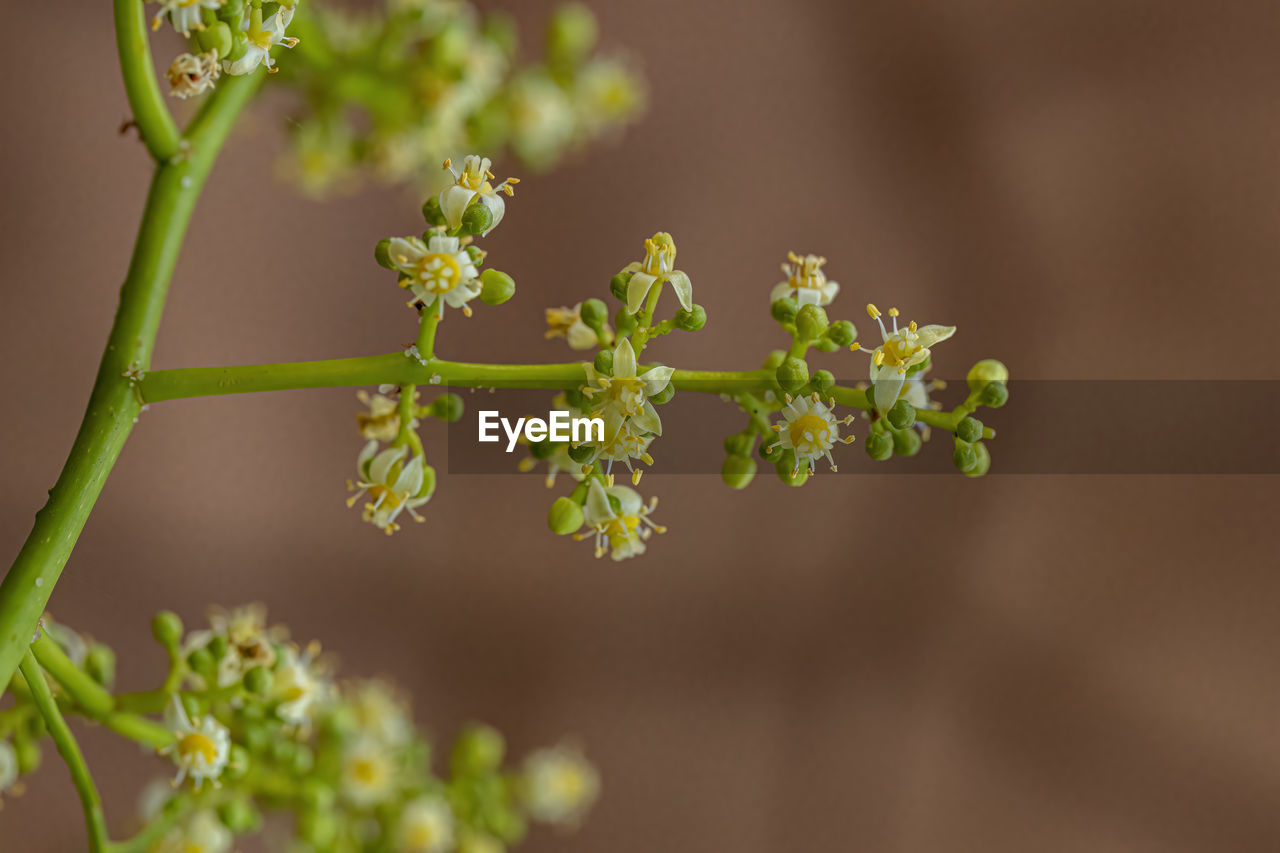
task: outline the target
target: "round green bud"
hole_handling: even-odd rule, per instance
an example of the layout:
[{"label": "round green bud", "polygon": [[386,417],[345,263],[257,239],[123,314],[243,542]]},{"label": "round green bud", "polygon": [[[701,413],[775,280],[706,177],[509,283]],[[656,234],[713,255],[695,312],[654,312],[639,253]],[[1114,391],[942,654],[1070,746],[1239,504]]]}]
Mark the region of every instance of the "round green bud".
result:
[{"label": "round green bud", "polygon": [[797,301],[794,298],[786,297],[771,303],[771,314],[776,321],[782,324],[789,324],[795,322],[799,308]]},{"label": "round green bud", "polygon": [[483,235],[493,227],[493,215],[487,204],[474,200],[464,211],[461,222],[463,233],[474,235]]},{"label": "round green bud", "polygon": [[452,757],[452,765],[455,772],[461,775],[481,775],[495,771],[500,767],[505,751],[505,742],[500,732],[488,726],[472,725],[467,728],[457,740]]},{"label": "round green bud", "polygon": [[746,456],[750,454],[752,446],[754,442],[751,436],[740,433],[735,433],[726,437],[723,443],[724,450],[728,454],[733,455]]},{"label": "round green bud", "polygon": [[375,260],[378,265],[387,269],[396,269],[391,260],[389,252],[390,238],[383,238],[375,245]]},{"label": "round green bud", "polygon": [[433,227],[447,227],[447,219],[441,208],[438,196],[433,195],[427,198],[422,207],[422,213],[426,222]]},{"label": "round green bud", "polygon": [[620,336],[631,334],[637,328],[638,322],[635,317],[627,312],[625,305],[614,314],[614,324]]},{"label": "round green bud", "polygon": [[[248,38],[246,33],[238,29],[238,23],[237,28],[232,30],[232,41],[231,48],[228,54],[223,58],[220,54],[220,59],[224,59],[228,61],[234,61],[240,59],[246,53],[248,46]],[[221,10],[225,12],[226,6]]]},{"label": "round green bud", "polygon": [[206,647],[215,661],[220,660],[225,656],[228,650],[228,640],[223,634],[214,634],[209,640]]},{"label": "round green bud", "polygon": [[881,432],[872,432],[867,435],[864,445],[865,450],[869,457],[876,461],[885,461],[893,455],[894,443],[891,436]]},{"label": "round green bud", "polygon": [[188,655],[187,660],[188,665],[192,671],[202,675],[212,675],[216,668],[216,660],[208,648],[202,647],[194,650]]},{"label": "round green bud", "polygon": [[610,291],[613,296],[625,304],[627,301],[627,291],[630,280],[634,273],[625,271],[615,274],[610,281]]},{"label": "round green bud", "polygon": [[[476,245],[471,244],[464,247],[463,251],[468,255],[474,265],[478,267],[482,265],[487,253]],[[424,242],[430,239],[434,232],[428,231],[423,234]]]},{"label": "round green bud", "polygon": [[842,320],[831,324],[826,333],[827,338],[838,346],[849,346],[856,338],[856,328],[852,322],[846,320]]},{"label": "round green bud", "polygon": [[568,405],[574,408],[581,410],[586,408],[589,401],[585,397],[578,388],[564,390],[565,399]]},{"label": "round green bud", "polygon": [[336,793],[332,787],[318,778],[311,778],[303,782],[303,788],[302,792],[305,803],[310,808],[319,810],[331,808],[336,800]]},{"label": "round green bud", "polygon": [[581,528],[584,519],[582,507],[570,498],[561,496],[554,501],[548,516],[548,525],[552,532],[558,535],[566,535],[574,533]]},{"label": "round green bud", "polygon": [[261,822],[261,815],[253,805],[250,799],[246,797],[238,797],[221,803],[217,811],[220,821],[234,834],[243,834],[251,832],[257,829]]},{"label": "round green bud", "polygon": [[835,386],[836,382],[834,375],[831,371],[824,369],[820,369],[812,374],[809,384],[810,389],[825,397],[831,389]]},{"label": "round green bud", "polygon": [[968,373],[966,378],[970,391],[979,391],[991,382],[1007,382],[1009,378],[1009,372],[1007,366],[995,359],[985,359],[975,364]]},{"label": "round green bud", "polygon": [[583,444],[575,447],[571,445],[568,449],[568,454],[573,461],[583,465],[588,464],[592,459],[596,452],[596,448],[590,444]]},{"label": "round green bud", "polygon": [[612,374],[614,358],[614,353],[610,350],[605,349],[598,352],[594,359],[594,366],[596,370],[603,374]]},{"label": "round green bud", "polygon": [[964,474],[969,477],[980,477],[987,474],[991,465],[991,458],[985,444],[979,442],[972,445],[972,449],[976,458],[975,465],[971,468],[964,470]]},{"label": "round green bud", "polygon": [[480,295],[481,301],[488,305],[494,306],[503,304],[513,296],[515,291],[515,282],[509,275],[493,269],[486,269],[481,273],[482,289]]},{"label": "round green bud", "polygon": [[[228,755],[228,763],[223,775],[224,779],[233,780],[243,778],[249,771],[251,764],[250,754],[245,747],[234,742],[230,748]],[[266,732],[267,739],[271,739],[274,735],[264,727],[259,726]]]},{"label": "round green bud", "polygon": [[772,350],[762,366],[767,369],[774,369],[783,363],[787,357],[787,352],[783,350]]},{"label": "round green bud", "polygon": [[979,441],[981,439],[983,431],[983,424],[978,420],[972,417],[965,417],[958,424],[955,431],[956,437],[966,442],[971,443]]},{"label": "round green bud", "polygon": [[455,422],[461,419],[465,410],[465,403],[460,395],[451,392],[447,392],[435,398],[430,405],[430,414],[446,422]]},{"label": "round green bud", "polygon": [[922,446],[922,438],[917,430],[910,428],[894,432],[892,436],[893,446],[893,452],[898,455],[910,457],[918,454]]},{"label": "round green bud", "polygon": [[265,696],[272,690],[274,679],[272,673],[262,666],[255,666],[248,670],[243,677],[243,684],[246,690],[258,696]]},{"label": "round green bud", "polygon": [[775,463],[775,471],[780,480],[787,485],[795,487],[802,486],[810,476],[810,470],[808,466],[802,465],[797,470],[794,454],[788,450],[783,453],[782,458]]},{"label": "round green bud", "polygon": [[203,52],[217,50],[219,57],[229,55],[233,46],[232,32],[226,22],[218,21],[211,24],[206,25],[204,29],[195,31],[195,37],[198,45]]},{"label": "round green bud", "polygon": [[603,301],[595,298],[590,298],[583,302],[580,309],[580,316],[584,324],[593,329],[599,329],[608,321],[608,309]]},{"label": "round green bud", "polygon": [[974,470],[977,465],[977,454],[972,445],[961,440],[957,439],[955,443],[955,448],[953,454],[953,462],[957,468],[963,472]]},{"label": "round green bud", "polygon": [[809,374],[808,367],[804,360],[789,356],[776,369],[775,374],[778,384],[785,393],[797,394],[809,381]]},{"label": "round green bud", "polygon": [[532,457],[538,460],[545,460],[554,454],[556,450],[561,444],[547,440],[535,441],[529,444],[529,450]]},{"label": "round green bud", "polygon": [[674,321],[675,327],[688,332],[696,332],[704,327],[707,319],[704,307],[699,304],[694,304],[691,310],[681,309],[675,313]]},{"label": "round green bud", "polygon": [[757,471],[757,464],[755,460],[746,456],[730,454],[726,458],[722,466],[721,475],[722,481],[728,486],[734,489],[745,489],[753,479]]},{"label": "round green bud", "polygon": [[179,616],[171,611],[164,610],[158,613],[152,618],[151,625],[152,634],[156,641],[166,648],[174,648],[180,644],[184,630],[183,622]]},{"label": "round green bud", "polygon": [[252,752],[260,752],[270,746],[273,735],[269,727],[260,723],[251,723],[244,727],[242,739],[245,746]]},{"label": "round green bud", "polygon": [[16,737],[13,742],[18,774],[23,775],[31,773],[38,769],[42,760],[42,750],[37,739],[25,737]]},{"label": "round green bud", "polygon": [[1001,381],[992,381],[983,388],[979,397],[979,402],[983,405],[992,408],[1000,408],[1007,402],[1009,394],[1006,383]]},{"label": "round green bud", "polygon": [[110,687],[114,682],[116,666],[116,658],[112,649],[104,644],[95,642],[88,651],[84,662],[85,670],[94,681],[106,687]]},{"label": "round green bud", "polygon": [[319,849],[330,849],[336,840],[338,831],[338,822],[337,813],[331,809],[321,811],[304,811],[297,820],[297,831],[300,837]]},{"label": "round green bud", "polygon": [[840,345],[826,337],[822,337],[816,341],[813,345],[819,352],[828,353],[835,352],[841,349]]},{"label": "round green bud", "polygon": [[887,414],[888,421],[896,430],[905,430],[910,428],[914,425],[916,418],[916,410],[914,406],[905,400],[900,399],[892,406]]},{"label": "round green bud", "polygon": [[244,16],[245,0],[227,0],[216,11],[217,17],[222,20],[238,27],[241,25]]},{"label": "round green bud", "polygon": [[814,341],[824,335],[828,328],[829,322],[825,309],[815,304],[807,304],[800,308],[795,317],[796,330],[801,339],[807,341]]},{"label": "round green bud", "polygon": [[674,383],[669,382],[662,390],[654,394],[648,395],[647,399],[656,405],[660,405],[664,404],[673,398],[675,391]]},{"label": "round green bud", "polygon": [[559,7],[552,16],[547,29],[547,52],[549,60],[554,64],[576,65],[586,58],[596,43],[598,29],[595,17],[586,6],[578,3],[572,3]]}]

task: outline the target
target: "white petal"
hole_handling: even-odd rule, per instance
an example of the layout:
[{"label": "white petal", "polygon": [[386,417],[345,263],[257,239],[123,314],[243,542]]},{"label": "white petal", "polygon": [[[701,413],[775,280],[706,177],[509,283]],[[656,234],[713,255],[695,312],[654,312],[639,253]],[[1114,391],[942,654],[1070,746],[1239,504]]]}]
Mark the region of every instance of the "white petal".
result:
[{"label": "white petal", "polygon": [[407,445],[395,448],[390,448],[378,454],[369,467],[369,473],[371,482],[385,485],[390,470],[408,451]]},{"label": "white petal", "polygon": [[682,307],[686,310],[691,310],[693,305],[692,296],[692,285],[688,275],[679,270],[674,270],[668,274],[667,279],[671,284]]},{"label": "white petal", "polygon": [[604,488],[598,480],[593,479],[589,487],[584,509],[584,519],[589,524],[596,525],[610,520],[616,517],[613,512],[608,502],[608,498]]},{"label": "white petal", "polygon": [[612,375],[619,378],[636,378],[636,356],[629,339],[625,339],[615,348]]},{"label": "white petal", "polygon": [[834,300],[840,289],[839,283],[833,281],[829,281],[821,287],[822,297],[820,304],[825,305],[829,304]]},{"label": "white petal", "polygon": [[776,285],[771,291],[770,298],[771,303],[790,296],[793,289],[789,282],[784,281]]},{"label": "white petal", "polygon": [[596,333],[583,322],[579,321],[571,325],[567,334],[567,340],[570,347],[576,350],[586,350],[595,347],[597,343]]},{"label": "white petal", "polygon": [[674,372],[673,368],[665,366],[659,366],[652,368],[639,377],[645,383],[645,391],[648,396],[660,393],[669,383]]},{"label": "white petal", "polygon": [[455,184],[447,188],[440,193],[439,200],[441,208],[450,229],[455,229],[460,226],[463,214],[477,192]]},{"label": "white petal", "polygon": [[505,202],[500,194],[492,193],[482,194],[480,200],[488,209],[491,215],[491,223],[488,229],[484,231],[482,236],[486,235],[496,227],[505,215]]},{"label": "white petal", "polygon": [[874,395],[876,407],[881,413],[886,413],[896,402],[906,377],[896,367],[886,367],[880,369],[874,384]]},{"label": "white petal", "polygon": [[636,272],[629,281],[627,289],[627,312],[634,314],[638,312],[644,304],[652,287],[657,280],[655,276],[642,272]]},{"label": "white petal", "polygon": [[618,499],[620,506],[620,515],[629,516],[640,515],[643,508],[643,500],[637,492],[630,487],[618,485],[608,489],[608,494]]},{"label": "white petal", "polygon": [[413,457],[404,468],[393,486],[394,491],[411,495],[416,495],[421,488],[424,476],[424,458],[419,455]]},{"label": "white petal", "polygon": [[937,343],[949,339],[956,331],[956,326],[929,325],[917,328],[917,334],[919,337],[919,344],[927,348],[932,346]]},{"label": "white petal", "polygon": [[652,403],[646,400],[640,413],[632,417],[632,422],[635,427],[645,432],[661,435],[662,431],[662,427],[659,415]]},{"label": "white petal", "polygon": [[811,304],[815,305],[819,304],[821,294],[817,289],[805,287],[801,287],[796,289],[796,300],[799,306],[802,306]]}]

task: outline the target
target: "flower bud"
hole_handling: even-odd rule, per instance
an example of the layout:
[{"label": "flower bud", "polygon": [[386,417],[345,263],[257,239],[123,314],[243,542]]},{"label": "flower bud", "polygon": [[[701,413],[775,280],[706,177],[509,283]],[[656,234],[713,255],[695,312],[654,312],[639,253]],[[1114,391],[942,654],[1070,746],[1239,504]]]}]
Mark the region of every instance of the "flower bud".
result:
[{"label": "flower bud", "polygon": [[867,436],[864,447],[869,457],[876,461],[885,461],[893,455],[894,443],[891,437],[881,432],[871,432]]},{"label": "flower bud", "polygon": [[206,647],[215,661],[221,660],[226,654],[228,650],[228,640],[223,634],[214,634],[209,640]]},{"label": "flower bud", "polygon": [[807,304],[800,308],[795,317],[796,330],[801,340],[808,341],[813,341],[823,336],[829,325],[828,317],[824,308],[815,304]]},{"label": "flower bud", "polygon": [[554,501],[548,516],[548,525],[552,532],[558,535],[568,535],[580,529],[584,520],[582,507],[570,498],[561,496]]},{"label": "flower bud", "polygon": [[916,408],[905,400],[900,399],[892,406],[887,414],[888,421],[896,430],[905,430],[910,428],[914,425],[916,418]]},{"label": "flower bud", "polygon": [[222,823],[234,834],[243,834],[255,831],[260,826],[261,816],[248,797],[237,797],[221,804],[218,808],[218,816]]},{"label": "flower bud", "polygon": [[505,752],[505,743],[502,734],[491,727],[479,725],[472,725],[467,727],[457,741],[453,751],[451,762],[455,775],[482,775],[498,770]]},{"label": "flower bud", "polygon": [[597,353],[594,359],[594,368],[601,373],[611,375],[613,369],[614,355],[613,351],[603,349]]},{"label": "flower bud", "polygon": [[227,56],[231,52],[233,43],[231,30],[227,23],[218,21],[194,32],[194,36],[199,47],[202,52],[208,52],[214,50],[218,52],[219,57]]},{"label": "flower bud", "polygon": [[430,405],[428,414],[443,421],[451,423],[459,420],[463,415],[465,408],[464,400],[457,394],[449,392],[435,398]]},{"label": "flower bud", "polygon": [[316,778],[310,778],[303,782],[302,795],[307,806],[314,809],[331,809],[336,799],[336,793],[332,787],[320,779]]},{"label": "flower bud", "polygon": [[964,470],[964,474],[969,477],[981,477],[988,473],[991,463],[991,458],[985,444],[979,442],[972,445],[972,449],[975,455],[976,459],[975,465],[971,468]]},{"label": "flower bud", "polygon": [[272,730],[267,726],[261,723],[252,723],[244,726],[242,734],[240,738],[248,749],[254,752],[261,752],[270,746],[273,738]]},{"label": "flower bud", "polygon": [[846,320],[842,320],[831,324],[826,333],[827,338],[838,346],[847,346],[853,343],[856,337],[856,328],[852,322]]},{"label": "flower bud", "polygon": [[568,455],[576,462],[584,465],[590,462],[595,453],[596,449],[592,444],[583,444],[575,447],[571,445],[568,449]]},{"label": "flower bud", "polygon": [[799,308],[797,301],[789,296],[772,302],[771,307],[771,314],[776,321],[783,324],[788,324],[793,323],[796,319]]},{"label": "flower bud", "polygon": [[1007,402],[1009,394],[1006,383],[1001,381],[992,381],[983,388],[979,397],[979,402],[983,405],[992,408],[1000,408]]},{"label": "flower bud", "polygon": [[315,758],[313,750],[305,744],[299,743],[294,751],[291,762],[291,766],[295,774],[305,777],[313,768],[315,762]]},{"label": "flower bud", "polygon": [[441,208],[438,196],[432,195],[423,204],[422,211],[425,221],[430,225],[434,227],[447,227],[447,219]]},{"label": "flower bud", "polygon": [[103,686],[110,688],[114,681],[116,665],[116,658],[112,649],[104,644],[100,643],[94,643],[87,652],[84,664],[85,670],[94,681]]},{"label": "flower bud", "polygon": [[583,302],[580,309],[580,315],[582,322],[590,328],[597,331],[608,321],[608,311],[604,302],[598,299],[590,298]]},{"label": "flower bud", "polygon": [[688,332],[696,332],[704,327],[707,319],[704,307],[699,304],[694,304],[691,310],[679,309],[675,315],[674,321],[675,327]]},{"label": "flower bud", "polygon": [[865,388],[864,394],[870,410],[873,413],[879,410],[874,398],[874,385]]},{"label": "flower bud", "polygon": [[757,471],[757,464],[754,459],[743,455],[729,454],[722,465],[721,475],[722,481],[728,486],[735,489],[744,489],[750,484]]},{"label": "flower bud", "polygon": [[836,382],[835,378],[831,371],[823,369],[814,372],[809,382],[810,389],[825,397],[831,389],[835,386]]},{"label": "flower bud", "polygon": [[735,433],[725,438],[723,446],[726,453],[732,455],[746,456],[750,454],[752,446],[754,442],[751,436],[740,433]]},{"label": "flower bud", "polygon": [[474,199],[464,211],[461,222],[462,234],[483,235],[493,228],[493,214],[488,206]]},{"label": "flower bud", "polygon": [[787,485],[795,487],[802,486],[810,476],[810,467],[802,465],[797,471],[794,454],[788,449],[775,464],[775,471],[780,480]]},{"label": "flower bud", "polygon": [[904,429],[893,433],[892,437],[893,445],[893,452],[898,455],[909,457],[918,454],[922,446],[922,438],[918,431],[911,429]]},{"label": "flower bud", "polygon": [[493,306],[502,304],[508,300],[515,294],[515,282],[509,275],[493,269],[486,269],[481,273],[482,289],[479,297],[485,304]]},{"label": "flower bud", "polygon": [[965,417],[958,424],[955,431],[956,437],[966,442],[971,443],[979,441],[981,439],[983,431],[983,424],[978,420],[972,417]]},{"label": "flower bud", "polygon": [[630,272],[620,272],[612,277],[610,281],[610,292],[623,303],[627,303],[627,290],[630,280],[634,273]]},{"label": "flower bud", "polygon": [[153,636],[158,643],[166,648],[175,648],[180,644],[184,630],[183,622],[179,616],[171,611],[164,610],[157,613],[151,621],[151,628]]},{"label": "flower bud", "polygon": [[585,5],[574,3],[559,7],[552,16],[547,29],[547,55],[551,64],[559,66],[575,66],[587,57],[596,43],[598,29],[595,17]]},{"label": "flower bud", "polygon": [[530,442],[529,447],[530,455],[535,459],[540,460],[544,460],[553,455],[560,444],[546,440]]},{"label": "flower bud", "polygon": [[638,323],[635,317],[627,312],[625,305],[614,314],[614,324],[617,330],[619,336],[630,335],[637,327]]},{"label": "flower bud", "polygon": [[803,359],[788,356],[777,368],[775,374],[777,381],[783,391],[792,394],[799,393],[809,380],[809,373],[807,365]]},{"label": "flower bud", "polygon": [[[232,41],[231,48],[228,54],[224,57],[220,55],[220,59],[222,59],[233,62],[243,57],[248,47],[248,37],[245,32],[237,28],[232,30]],[[226,11],[226,4],[221,11]]]},{"label": "flower bud", "polygon": [[833,341],[826,337],[822,337],[812,344],[819,352],[828,353],[839,351],[841,347]]},{"label": "flower bud", "polygon": [[338,829],[337,813],[332,810],[320,810],[312,811],[308,810],[299,815],[296,826],[298,834],[304,841],[308,842],[318,849],[331,849],[337,837]]},{"label": "flower bud", "polygon": [[187,662],[191,670],[199,675],[207,677],[213,675],[216,668],[216,663],[215,659],[208,649],[202,647],[194,650],[188,655]]},{"label": "flower bud", "polygon": [[975,364],[968,373],[967,380],[970,391],[979,391],[991,382],[1007,382],[1009,378],[1008,368],[1000,361],[992,359],[985,359]]},{"label": "flower bud", "polygon": [[972,445],[957,438],[955,442],[955,448],[953,454],[953,462],[957,468],[963,472],[967,472],[976,469],[978,464],[977,453]]},{"label": "flower bud", "polygon": [[[227,767],[223,773],[223,779],[234,780],[242,778],[249,772],[251,761],[248,751],[238,743],[231,743]],[[274,733],[268,732],[268,737],[274,737]]]},{"label": "flower bud", "polygon": [[654,394],[648,395],[647,399],[656,405],[661,405],[671,400],[676,392],[674,383],[669,383],[658,392]]},{"label": "flower bud", "polygon": [[379,240],[375,247],[375,260],[378,265],[387,269],[396,269],[391,260],[389,250],[390,238],[384,238]]},{"label": "flower bud", "polygon": [[272,673],[262,666],[255,666],[248,670],[243,677],[243,686],[251,693],[261,697],[266,696],[272,690],[274,679]]}]

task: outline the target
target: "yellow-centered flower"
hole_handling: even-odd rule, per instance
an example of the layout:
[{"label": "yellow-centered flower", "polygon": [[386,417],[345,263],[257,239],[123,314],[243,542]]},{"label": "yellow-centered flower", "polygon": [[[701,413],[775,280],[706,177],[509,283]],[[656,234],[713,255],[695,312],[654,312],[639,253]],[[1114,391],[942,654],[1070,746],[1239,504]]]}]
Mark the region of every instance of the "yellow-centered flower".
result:
[{"label": "yellow-centered flower", "polygon": [[578,541],[594,536],[595,554],[598,558],[609,552],[613,560],[618,561],[643,554],[646,549],[646,542],[654,532],[665,533],[666,527],[656,524],[648,517],[657,506],[656,497],[646,506],[638,493],[627,486],[605,486],[598,480],[591,480],[584,508],[584,520],[593,532],[573,534]]},{"label": "yellow-centered flower", "polygon": [[785,397],[787,404],[781,411],[784,421],[771,427],[778,435],[778,440],[769,446],[792,450],[796,461],[791,475],[796,476],[802,466],[808,467],[812,474],[815,470],[817,458],[826,458],[832,471],[836,471],[837,467],[830,452],[836,442],[848,444],[854,440],[852,435],[841,439],[839,432],[839,424],[850,425],[854,419],[851,414],[842,421],[838,421],[830,410],[835,400],[828,400],[825,405],[815,391],[812,395],[792,399],[789,394]]},{"label": "yellow-centered flower", "polygon": [[483,287],[476,267],[469,252],[464,249],[459,238],[438,233],[432,235],[426,243],[415,237],[393,238],[389,241],[388,252],[391,263],[401,275],[400,286],[411,291],[419,302],[428,308],[435,307],[438,316],[442,317],[445,305],[461,309],[467,317],[473,313],[467,303],[479,295]]},{"label": "yellow-centered flower", "polygon": [[451,160],[446,160],[442,167],[453,175],[454,183],[441,192],[438,199],[450,230],[460,227],[466,209],[474,202],[485,206],[491,216],[489,227],[482,233],[486,234],[499,224],[505,213],[505,203],[500,194],[514,196],[514,186],[520,179],[510,177],[496,186],[491,183],[496,179],[491,170],[491,159],[477,155],[467,155],[460,170],[454,169]]},{"label": "yellow-centered flower", "polygon": [[645,241],[645,257],[643,261],[630,263],[623,271],[634,273],[627,285],[627,312],[635,315],[643,308],[654,286],[660,287],[665,281],[670,283],[682,308],[692,310],[692,284],[688,275],[674,268],[676,247],[669,233],[660,232]]},{"label": "yellow-centered flower", "polygon": [[[867,314],[879,324],[883,340],[883,344],[871,352],[870,378],[873,384],[875,405],[879,411],[886,412],[897,402],[909,370],[928,361],[931,354],[931,347],[950,338],[957,330],[954,326],[931,325],[920,327],[914,321],[900,329],[898,323],[899,310],[892,307],[888,313],[892,320],[892,333],[886,329],[880,312],[873,304],[867,304]],[[853,350],[862,349],[861,344],[856,343],[849,347]]]},{"label": "yellow-centered flower", "polygon": [[171,756],[178,768],[175,784],[180,784],[188,777],[194,780],[197,788],[201,787],[205,780],[210,780],[216,787],[218,778],[227,765],[230,751],[230,737],[228,729],[210,715],[206,715],[194,723],[188,716],[178,696],[174,694],[164,714],[166,725],[174,736],[174,742],[160,749],[159,753]]},{"label": "yellow-centered flower", "polygon": [[794,295],[799,305],[813,304],[823,306],[830,304],[839,291],[839,284],[834,281],[828,281],[821,268],[826,262],[826,258],[811,254],[801,256],[789,251],[788,256],[789,262],[781,264],[781,268],[788,279],[774,286],[769,300],[773,302]]},{"label": "yellow-centered flower", "polygon": [[359,478],[355,483],[348,481],[348,489],[357,492],[346,501],[348,506],[354,506],[360,497],[367,493],[369,500],[364,506],[362,520],[369,522],[389,535],[400,529],[396,519],[402,511],[407,511],[418,523],[426,520],[414,510],[430,500],[433,481],[427,477],[424,457],[416,453],[406,464],[403,460],[409,449],[406,445],[377,452],[378,441],[371,439],[360,453],[357,461]]},{"label": "yellow-centered flower", "polygon": [[533,818],[548,823],[562,825],[573,825],[579,822],[598,796],[600,785],[598,771],[575,749],[562,746],[557,748],[539,750],[529,755],[524,764],[523,790],[526,807]]}]

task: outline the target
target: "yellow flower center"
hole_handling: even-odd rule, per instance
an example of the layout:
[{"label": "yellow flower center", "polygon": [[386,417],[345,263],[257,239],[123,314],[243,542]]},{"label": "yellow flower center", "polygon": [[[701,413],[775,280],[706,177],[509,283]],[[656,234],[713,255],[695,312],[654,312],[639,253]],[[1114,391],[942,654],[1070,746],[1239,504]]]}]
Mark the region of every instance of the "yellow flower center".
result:
[{"label": "yellow flower center", "polygon": [[374,484],[368,488],[368,494],[372,500],[372,504],[376,504],[380,508],[386,508],[393,509],[400,506],[403,501],[403,496],[387,486],[379,484]]},{"label": "yellow flower center", "polygon": [[668,234],[660,232],[653,237],[645,241],[646,255],[642,265],[642,270],[649,275],[661,275],[673,271],[676,254],[676,246]]},{"label": "yellow flower center", "polygon": [[351,774],[354,779],[361,784],[370,786],[381,785],[385,777],[385,767],[381,761],[373,758],[355,759],[351,765]]},{"label": "yellow flower center", "polygon": [[553,780],[553,786],[559,797],[568,802],[575,803],[581,800],[585,795],[587,786],[584,774],[577,767],[566,767],[557,772]]},{"label": "yellow flower center", "polygon": [[461,282],[461,267],[457,259],[453,254],[441,253],[431,253],[425,255],[420,263],[420,278],[425,288],[432,293],[446,293],[455,288]]},{"label": "yellow flower center", "polygon": [[814,414],[807,414],[798,418],[789,425],[789,436],[793,447],[800,452],[811,452],[822,449],[822,439],[829,439],[830,425],[826,419]]},{"label": "yellow flower center", "polygon": [[428,849],[434,845],[438,836],[434,826],[427,822],[423,821],[411,826],[406,834],[407,846],[412,850],[423,850]]},{"label": "yellow flower center", "polygon": [[217,750],[213,741],[208,737],[199,733],[191,733],[182,737],[177,744],[178,755],[185,759],[190,759],[197,755],[201,756],[206,764],[215,764],[217,757]]},{"label": "yellow flower center", "polygon": [[913,356],[922,350],[923,346],[918,343],[918,338],[913,331],[909,330],[893,334],[882,346],[880,350],[883,354],[882,362],[891,366],[902,366]]},{"label": "yellow flower center", "polygon": [[640,518],[636,516],[623,516],[606,523],[604,531],[614,545],[629,540],[640,523]]}]

